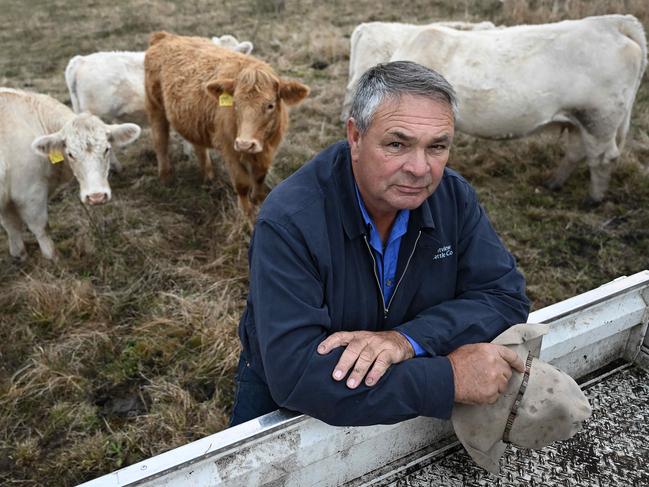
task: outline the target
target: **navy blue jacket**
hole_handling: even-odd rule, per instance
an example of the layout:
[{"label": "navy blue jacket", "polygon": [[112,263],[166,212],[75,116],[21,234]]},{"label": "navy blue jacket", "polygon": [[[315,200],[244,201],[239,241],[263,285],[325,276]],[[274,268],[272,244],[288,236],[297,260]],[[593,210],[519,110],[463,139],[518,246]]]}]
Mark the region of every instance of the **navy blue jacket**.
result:
[{"label": "navy blue jacket", "polygon": [[[515,269],[515,261],[492,228],[469,183],[448,167],[436,191],[416,210],[411,211],[408,230],[401,243],[397,269],[397,285],[392,298],[385,306],[375,277],[373,261],[355,191],[348,143],[340,142],[329,147],[276,187],[268,196],[260,211],[249,250],[250,290],[239,331],[244,351],[254,372],[265,380],[277,405],[304,413],[334,425],[363,425],[393,423],[421,415],[440,418],[450,418],[454,399],[453,373],[447,354],[464,344],[490,341],[511,325],[526,321],[529,309],[522,275]],[[322,357],[316,347],[329,335],[340,330],[401,330],[420,344],[432,357],[413,358],[391,366],[376,385],[369,387],[362,383],[354,390],[332,379],[332,372],[343,351],[343,346]]]}]

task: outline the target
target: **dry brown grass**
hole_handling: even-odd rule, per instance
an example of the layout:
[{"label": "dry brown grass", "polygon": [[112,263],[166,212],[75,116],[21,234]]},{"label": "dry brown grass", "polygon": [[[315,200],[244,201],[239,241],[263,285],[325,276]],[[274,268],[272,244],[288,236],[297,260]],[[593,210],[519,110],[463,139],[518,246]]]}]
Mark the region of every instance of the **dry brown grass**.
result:
[{"label": "dry brown grass", "polygon": [[[196,160],[184,158],[177,144],[173,148],[177,179],[170,188],[159,185],[147,130],[139,141],[122,152],[125,173],[112,180],[114,200],[107,206],[86,211],[80,205],[73,185],[50,202],[51,233],[62,258],[57,265],[41,259],[34,238],[28,240],[29,261],[20,267],[9,259],[5,234],[0,231],[0,485],[72,485],[225,428],[232,401],[233,376],[238,354],[236,327],[246,298],[248,231],[237,210],[236,201],[221,164],[217,164],[218,181],[209,188],[202,187]],[[313,94],[291,114],[291,127],[276,159],[270,183],[279,182],[325,146],[344,135],[338,119],[347,78],[349,34],[359,22],[377,20],[425,23],[432,20],[490,20],[497,24],[535,23],[613,12],[634,13],[648,26],[649,7],[644,0],[572,0],[553,12],[550,0],[480,0],[316,2],[312,0],[289,0],[279,14],[272,0],[228,0],[222,3],[203,0],[119,0],[114,2],[57,0],[3,0],[0,18],[0,85],[43,91],[70,103],[62,72],[71,55],[102,50],[144,50],[149,31],[162,29],[193,35],[231,34],[255,42],[255,52],[285,75],[309,83]],[[585,207],[587,171],[582,167],[560,193],[549,192],[543,185],[562,154],[555,137],[539,136],[520,141],[490,142],[459,135],[451,163],[475,185],[497,228],[518,259],[528,281],[528,291],[537,308],[584,291],[622,275],[649,268],[649,190],[644,172],[649,154],[649,87],[643,82],[634,111],[630,136],[606,203],[596,208]]]}]

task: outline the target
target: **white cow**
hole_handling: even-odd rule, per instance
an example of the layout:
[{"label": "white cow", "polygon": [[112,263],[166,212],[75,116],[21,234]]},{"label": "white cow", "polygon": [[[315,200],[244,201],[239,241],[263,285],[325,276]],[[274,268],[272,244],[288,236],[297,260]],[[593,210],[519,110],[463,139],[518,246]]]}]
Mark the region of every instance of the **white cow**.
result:
[{"label": "white cow", "polygon": [[350,41],[349,77],[341,115],[341,120],[345,122],[348,116],[354,87],[359,78],[367,69],[380,63],[389,61],[391,56],[401,44],[429,26],[438,25],[460,30],[479,30],[495,28],[494,24],[488,21],[473,23],[458,21],[445,21],[422,25],[392,22],[377,22],[361,23],[353,30]]},{"label": "white cow", "polygon": [[[146,124],[147,118],[144,106],[144,52],[115,51],[111,52],[98,52],[87,55],[77,55],[70,60],[65,71],[65,79],[69,91],[73,109],[76,113],[89,112],[109,122],[120,121],[129,121]],[[215,44],[249,55],[253,48],[252,42],[246,41],[240,42],[230,34],[211,38]],[[118,172],[121,171],[121,165],[113,153],[111,157],[111,167]]]},{"label": "white cow", "polygon": [[432,68],[444,75],[455,88],[459,99],[458,130],[476,136],[493,139],[505,139],[522,137],[552,125],[567,129],[568,142],[565,156],[550,184],[554,189],[562,186],[580,160],[587,159],[591,177],[589,194],[592,200],[601,202],[608,187],[613,164],[618,157],[629,128],[632,107],[647,61],[646,39],[642,25],[635,17],[628,15],[608,15],[541,25],[524,25],[499,29],[476,31],[461,31],[432,25],[412,37],[395,51],[391,60],[410,60]]},{"label": "white cow", "polygon": [[94,205],[106,203],[111,199],[111,190],[107,179],[109,168],[109,157],[113,147],[123,146],[135,140],[140,135],[140,128],[137,124],[108,125],[89,113],[77,114],[61,103],[48,96],[0,87],[0,222],[7,232],[10,252],[13,257],[23,260],[27,257],[22,235],[23,222],[37,238],[42,254],[49,259],[55,258],[54,244],[47,233],[47,205],[48,193],[60,184],[74,177],[80,183],[80,200],[85,204]]},{"label": "white cow", "polygon": [[77,55],[70,60],[65,71],[65,79],[70,93],[72,108],[76,113],[89,112],[107,121],[114,121],[125,117],[140,122],[146,120],[146,113],[144,109],[144,91],[143,72],[144,52],[112,51],[114,52],[98,52],[87,55]]}]

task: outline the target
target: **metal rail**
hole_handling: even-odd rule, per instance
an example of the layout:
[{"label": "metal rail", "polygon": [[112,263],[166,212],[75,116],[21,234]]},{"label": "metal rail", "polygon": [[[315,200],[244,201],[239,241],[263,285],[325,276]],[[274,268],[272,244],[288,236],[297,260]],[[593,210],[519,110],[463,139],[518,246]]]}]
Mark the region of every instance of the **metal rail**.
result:
[{"label": "metal rail", "polygon": [[[83,484],[83,487],[161,486],[253,486],[267,484],[289,486],[304,486],[367,485],[387,473],[410,468],[441,450],[450,448],[455,440],[449,422],[420,417],[394,425],[383,425],[367,427],[333,427],[310,417],[280,410],[164,453]],[[637,362],[640,366],[649,366],[649,339],[646,335],[649,295],[649,270],[617,279],[598,288],[531,313],[528,322],[551,323],[551,331],[544,339],[541,357],[566,371],[574,377],[581,377],[619,358]]]}]

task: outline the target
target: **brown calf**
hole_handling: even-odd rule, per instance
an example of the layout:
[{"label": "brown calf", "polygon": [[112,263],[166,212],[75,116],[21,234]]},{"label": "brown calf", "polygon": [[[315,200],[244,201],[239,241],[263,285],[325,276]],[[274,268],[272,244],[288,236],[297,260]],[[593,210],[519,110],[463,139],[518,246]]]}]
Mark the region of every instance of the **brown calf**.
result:
[{"label": "brown calf", "polygon": [[178,36],[164,32],[156,32],[151,34],[144,61],[145,75],[146,108],[150,121],[161,181],[166,184],[172,179],[172,169],[168,156],[169,125],[192,144],[203,171],[204,181],[213,180],[213,171],[207,149],[212,147],[220,151],[238,197],[240,208],[249,219],[254,215],[251,203],[258,204],[265,198],[264,180],[288,123],[287,105],[295,105],[308,95],[309,88],[299,82],[281,79],[268,64],[250,56],[217,46],[206,38]]}]

